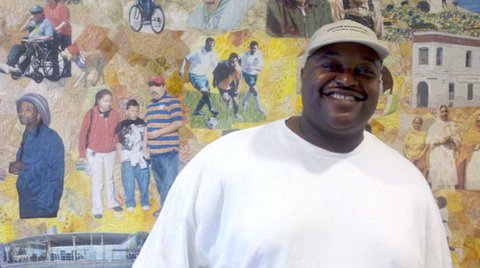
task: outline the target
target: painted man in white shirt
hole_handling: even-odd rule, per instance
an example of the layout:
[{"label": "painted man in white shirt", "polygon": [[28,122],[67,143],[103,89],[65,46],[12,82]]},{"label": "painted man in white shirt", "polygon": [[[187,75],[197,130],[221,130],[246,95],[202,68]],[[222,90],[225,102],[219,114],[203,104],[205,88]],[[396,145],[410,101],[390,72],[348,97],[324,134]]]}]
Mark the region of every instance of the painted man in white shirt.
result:
[{"label": "painted man in white shirt", "polygon": [[190,64],[189,71],[189,79],[194,88],[202,94],[202,97],[199,101],[192,115],[201,115],[205,114],[201,110],[206,104],[210,112],[215,118],[218,114],[213,105],[210,98],[210,86],[208,80],[208,72],[216,67],[219,61],[218,56],[214,49],[215,43],[214,38],[208,37],[205,41],[205,46],[196,50],[184,58],[179,72],[180,76],[183,76],[185,67],[187,60]]},{"label": "painted man in white shirt", "polygon": [[262,106],[261,106],[258,94],[257,80],[258,74],[262,71],[264,64],[263,57],[261,52],[258,47],[258,42],[253,40],[250,44],[250,49],[241,56],[242,75],[249,88],[248,92],[246,94],[243,99],[242,104],[243,109],[246,110],[247,109],[248,99],[253,95],[256,104],[257,110],[262,114],[266,114]]},{"label": "painted man in white shirt", "polygon": [[366,131],[365,127],[375,111],[380,91],[381,71],[389,50],[379,42],[375,33],[364,26],[349,19],[323,26],[312,36],[307,51],[307,60],[301,72],[303,110],[302,114],[257,127],[231,133],[205,147],[179,174],[168,196],[163,210],[141,251],[133,267],[190,267],[283,268],[314,267],[331,268],[346,267],[369,268],[451,268],[451,259],[440,214],[428,185],[419,170],[397,152]]}]

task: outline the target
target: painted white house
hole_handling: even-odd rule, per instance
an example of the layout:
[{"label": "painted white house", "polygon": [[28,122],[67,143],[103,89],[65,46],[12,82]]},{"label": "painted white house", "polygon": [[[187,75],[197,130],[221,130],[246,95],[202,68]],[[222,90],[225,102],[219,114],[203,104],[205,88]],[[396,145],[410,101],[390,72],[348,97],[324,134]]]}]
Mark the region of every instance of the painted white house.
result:
[{"label": "painted white house", "polygon": [[443,104],[453,107],[480,107],[480,38],[471,37],[437,32],[418,32],[413,35],[412,84],[412,105],[416,107],[438,107]]}]

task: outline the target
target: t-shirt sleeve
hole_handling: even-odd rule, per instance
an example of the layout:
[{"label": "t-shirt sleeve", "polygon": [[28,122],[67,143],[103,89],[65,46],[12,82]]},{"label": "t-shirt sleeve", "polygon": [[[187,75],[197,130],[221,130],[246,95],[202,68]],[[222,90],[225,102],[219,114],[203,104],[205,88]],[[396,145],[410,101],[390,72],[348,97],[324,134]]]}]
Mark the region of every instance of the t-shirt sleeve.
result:
[{"label": "t-shirt sleeve", "polygon": [[171,121],[183,121],[183,109],[181,104],[177,99],[171,106],[169,112]]},{"label": "t-shirt sleeve", "polygon": [[134,268],[147,267],[208,267],[208,255],[217,237],[222,208],[224,202],[222,184],[217,180],[207,162],[209,158],[201,152],[186,166],[178,176],[169,193],[160,215],[133,266]]}]

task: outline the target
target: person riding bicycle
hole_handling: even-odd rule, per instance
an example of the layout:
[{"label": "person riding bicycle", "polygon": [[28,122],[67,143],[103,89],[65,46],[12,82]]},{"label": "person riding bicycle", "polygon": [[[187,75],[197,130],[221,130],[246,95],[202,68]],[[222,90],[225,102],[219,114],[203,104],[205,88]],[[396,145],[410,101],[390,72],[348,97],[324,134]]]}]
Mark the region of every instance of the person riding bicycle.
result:
[{"label": "person riding bicycle", "polygon": [[[44,41],[53,40],[54,30],[52,23],[47,19],[45,18],[42,6],[36,5],[31,7],[30,11],[31,15],[22,27],[20,31],[26,31],[29,33],[28,37],[28,41]],[[23,42],[20,44],[14,44],[10,49],[6,64],[9,65],[2,69],[6,69],[10,73],[22,74],[28,68],[32,56],[34,52],[33,48],[29,42]],[[25,60],[19,64],[19,60],[22,55],[25,55]]]},{"label": "person riding bicycle", "polygon": [[153,8],[155,5],[155,0],[140,0],[138,1],[141,6],[142,7],[144,20],[151,20],[151,18],[150,13]]}]

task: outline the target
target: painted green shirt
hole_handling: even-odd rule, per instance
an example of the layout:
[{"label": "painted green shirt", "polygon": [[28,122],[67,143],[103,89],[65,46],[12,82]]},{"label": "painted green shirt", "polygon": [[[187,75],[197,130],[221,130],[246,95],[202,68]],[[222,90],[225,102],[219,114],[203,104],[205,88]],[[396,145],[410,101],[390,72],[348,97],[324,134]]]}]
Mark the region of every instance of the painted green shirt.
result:
[{"label": "painted green shirt", "polygon": [[288,3],[289,0],[271,0],[268,2],[267,19],[267,31],[269,35],[277,37],[310,37],[317,29],[326,24],[333,22],[332,18],[330,5],[327,0],[310,0],[304,9],[297,7],[295,1],[293,5]]}]

